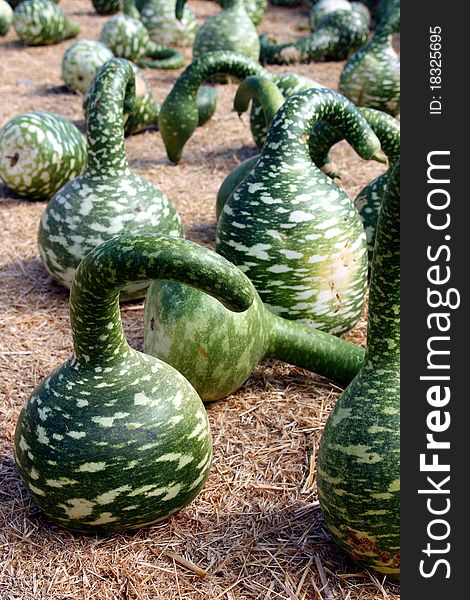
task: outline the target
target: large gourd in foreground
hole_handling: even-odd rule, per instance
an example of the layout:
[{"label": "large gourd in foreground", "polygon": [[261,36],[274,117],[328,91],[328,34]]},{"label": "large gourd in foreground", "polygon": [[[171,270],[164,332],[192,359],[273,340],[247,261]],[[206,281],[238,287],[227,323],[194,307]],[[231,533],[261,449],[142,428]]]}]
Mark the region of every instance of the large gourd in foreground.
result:
[{"label": "large gourd in foreground", "polygon": [[400,283],[399,166],[397,165],[391,175],[380,213],[373,259],[370,289],[367,347],[364,363],[359,373],[338,400],[326,423],[318,454],[318,491],[320,503],[327,526],[340,546],[363,567],[394,579],[399,578],[400,520],[400,381],[399,377],[400,357]]},{"label": "large gourd in foreground", "polygon": [[[155,186],[132,171],[127,160],[124,141],[124,119],[133,110],[135,95],[135,79],[131,62],[115,57],[103,65],[92,88],[87,115],[87,131],[88,155],[85,170],[81,176],[70,182],[55,194],[46,208],[40,223],[38,237],[39,251],[45,267],[55,280],[66,287],[70,287],[76,268],[83,257],[97,245],[117,235],[131,232],[150,231],[179,237],[183,235],[181,220],[176,210],[164,194]],[[123,299],[144,296],[146,285],[142,284],[123,290]]]},{"label": "large gourd in foreground", "polygon": [[15,457],[22,478],[31,494],[48,518],[65,527],[86,532],[114,532],[154,523],[178,511],[195,497],[208,476],[212,453],[210,428],[203,405],[195,390],[180,373],[165,363],[132,349],[125,340],[119,313],[119,295],[123,285],[148,279],[164,277],[196,286],[217,297],[233,310],[246,310],[253,300],[249,283],[241,272],[213,252],[188,241],[149,234],[118,236],[90,252],[79,266],[70,296],[70,312],[74,349],[73,356],[44,380],[34,391],[20,414],[15,436]]},{"label": "large gourd in foreground", "polygon": [[290,97],[276,113],[260,157],[254,168],[230,196],[220,214],[216,234],[216,250],[242,269],[250,277],[262,299],[274,313],[337,334],[345,333],[356,324],[363,310],[367,279],[367,254],[364,230],[359,216],[350,198],[311,161],[308,139],[318,122],[326,122],[340,131],[362,158],[382,160],[379,141],[368,124],[352,103],[339,94],[323,88],[313,88]]}]

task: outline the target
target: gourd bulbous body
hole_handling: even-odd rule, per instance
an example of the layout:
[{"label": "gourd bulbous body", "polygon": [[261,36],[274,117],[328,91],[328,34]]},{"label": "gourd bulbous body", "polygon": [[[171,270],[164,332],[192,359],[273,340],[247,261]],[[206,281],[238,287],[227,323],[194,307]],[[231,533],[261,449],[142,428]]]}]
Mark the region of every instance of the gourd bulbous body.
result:
[{"label": "gourd bulbous body", "polygon": [[361,566],[393,579],[398,579],[400,559],[400,430],[399,425],[400,407],[399,354],[400,339],[399,324],[400,301],[399,296],[400,251],[399,246],[399,172],[396,166],[391,175],[380,213],[371,275],[367,348],[364,363],[359,373],[338,400],[326,423],[319,448],[317,477],[320,505],[327,525],[339,545]]},{"label": "gourd bulbous body", "polygon": [[173,87],[162,104],[159,119],[159,128],[169,160],[177,164],[181,159],[184,146],[195,130],[199,121],[199,113],[197,105],[197,93],[199,88],[208,77],[217,74],[228,74],[235,79],[242,79],[249,75],[270,74],[255,61],[233,52],[219,51],[213,51],[202,55],[191,63],[178,78]]},{"label": "gourd bulbous body", "polygon": [[9,30],[13,20],[13,10],[11,6],[4,0],[0,0],[0,37],[6,35]]},{"label": "gourd bulbous body", "polygon": [[92,0],[92,4],[97,13],[101,15],[112,15],[118,13],[123,7],[123,0]]},{"label": "gourd bulbous body", "polygon": [[15,8],[13,16],[13,24],[17,34],[24,43],[31,45],[46,45],[55,44],[69,38],[74,37],[79,33],[79,24],[68,19],[62,9],[56,4],[50,0],[24,0]]},{"label": "gourd bulbous body", "polygon": [[[258,26],[261,22],[265,12],[266,12],[268,5],[268,0],[244,0],[245,9],[248,15],[252,21],[255,26]],[[219,4],[224,7],[228,4],[228,0],[218,0]]]},{"label": "gourd bulbous body", "polygon": [[343,60],[347,58],[366,43],[368,38],[368,23],[362,11],[353,10],[340,10],[327,14],[320,22],[314,32],[296,42],[281,44],[270,44],[266,36],[261,36],[260,62],[267,64],[308,63],[313,61],[336,60]]},{"label": "gourd bulbous body", "polygon": [[244,0],[228,0],[224,8],[221,12],[209,17],[197,32],[193,45],[193,59],[207,52],[219,50],[231,51],[245,56],[258,62],[260,51],[260,43],[256,29],[245,9]]},{"label": "gourd bulbous body", "polygon": [[339,10],[351,10],[351,3],[347,0],[320,0],[311,6],[309,12],[309,26],[311,31],[314,31],[321,20],[326,14]]},{"label": "gourd bulbous body", "polygon": [[399,2],[393,5],[389,12],[382,18],[372,39],[348,60],[340,76],[339,91],[359,106],[374,108],[396,116],[400,110],[400,60],[392,45],[392,34],[398,30],[400,21],[400,6]]},{"label": "gourd bulbous body", "polygon": [[363,349],[341,339],[307,327],[301,324],[284,320],[268,311],[253,288],[255,300],[248,310],[241,313],[234,313],[228,310],[218,301],[191,287],[167,281],[153,281],[147,293],[144,316],[144,351],[172,365],[190,381],[203,400],[210,401],[222,398],[238,389],[245,381],[260,361],[267,357],[276,358],[316,372],[342,383],[349,383],[359,369],[364,355]]},{"label": "gourd bulbous body", "polygon": [[19,115],[6,123],[0,131],[0,179],[14,192],[31,200],[49,200],[62,187],[68,182],[81,174],[84,168],[87,154],[85,138],[73,124],[61,116],[42,112],[33,112]]},{"label": "gourd bulbous body", "polygon": [[178,511],[196,496],[208,476],[212,453],[210,428],[202,402],[191,385],[179,372],[159,360],[133,350],[125,340],[119,314],[119,290],[124,285],[147,278],[167,277],[193,285],[213,294],[235,310],[247,310],[252,300],[248,283],[242,273],[210,251],[187,241],[147,234],[119,236],[92,250],[80,264],[70,297],[70,312],[74,345],[74,355],[40,384],[34,391],[20,414],[15,433],[15,457],[22,479],[39,506],[52,521],[69,528],[89,533],[120,531],[157,522]]},{"label": "gourd bulbous body", "polygon": [[80,40],[71,44],[66,50],[62,58],[61,65],[61,75],[68,89],[75,92],[79,92],[83,94],[88,91],[98,71],[103,64],[114,56],[112,51],[103,43],[93,40]]},{"label": "gourd bulbous body", "polygon": [[140,19],[147,29],[151,40],[158,43],[173,46],[189,46],[193,43],[198,28],[197,21],[193,12],[189,6],[185,6],[179,18],[175,17],[176,0],[141,0],[136,2],[136,6],[140,13]]},{"label": "gourd bulbous body", "polygon": [[[175,209],[163,193],[154,185],[131,171],[126,156],[124,142],[124,113],[132,112],[135,95],[135,79],[132,64],[122,59],[114,58],[104,64],[99,72],[92,89],[87,112],[87,133],[88,157],[84,173],[57,192],[44,212],[39,226],[38,239],[39,252],[45,267],[55,280],[66,287],[70,287],[76,268],[83,257],[95,246],[117,235],[132,232],[151,231],[179,237],[183,235],[181,220]],[[137,286],[125,288],[122,293],[123,299],[143,296],[148,283],[141,283]]]},{"label": "gourd bulbous body", "polygon": [[335,334],[345,333],[355,325],[363,309],[367,279],[367,256],[364,230],[359,216],[348,196],[311,161],[308,144],[309,136],[318,122],[324,121],[341,131],[362,157],[379,159],[380,142],[364,119],[346,98],[326,89],[310,89],[288,98],[276,114],[260,157],[254,168],[230,196],[221,212],[216,231],[216,250],[244,270],[253,282],[261,298],[272,312],[286,318],[297,320]]}]

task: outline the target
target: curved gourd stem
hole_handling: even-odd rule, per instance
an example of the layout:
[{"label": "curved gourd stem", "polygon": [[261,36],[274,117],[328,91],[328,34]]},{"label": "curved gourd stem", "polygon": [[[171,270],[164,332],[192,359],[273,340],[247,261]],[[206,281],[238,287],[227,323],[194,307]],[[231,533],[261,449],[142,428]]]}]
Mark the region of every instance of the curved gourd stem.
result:
[{"label": "curved gourd stem", "polygon": [[237,90],[234,100],[234,108],[239,116],[248,109],[251,100],[256,99],[262,106],[268,128],[278,110],[284,102],[284,96],[278,87],[272,80],[257,76],[250,76],[241,82]]},{"label": "curved gourd stem", "polygon": [[[120,236],[102,244],[88,253],[77,268],[70,296],[70,311],[75,357],[80,364],[91,364],[96,361],[101,365],[119,362],[129,349],[124,334],[120,317],[119,298],[120,290],[127,285],[152,279],[168,279],[194,286],[214,296],[230,309],[236,311],[245,311],[251,304],[254,298],[251,281],[233,265],[213,252],[192,242],[174,238],[149,234]],[[92,315],[89,307],[93,307]]]},{"label": "curved gourd stem", "polygon": [[185,5],[187,0],[176,0],[175,11],[175,17],[180,21],[183,17],[183,13]]},{"label": "curved gourd stem", "polygon": [[162,105],[159,118],[159,127],[165,146],[169,160],[177,164],[181,159],[184,145],[196,129],[199,120],[196,99],[197,91],[201,85],[208,77],[219,73],[228,74],[239,79],[243,79],[250,75],[264,75],[269,77],[267,71],[256,62],[240,55],[224,51],[214,51],[202,55],[192,62],[178,78]]},{"label": "curved gourd stem", "polygon": [[266,35],[260,37],[261,46],[260,63],[267,64],[309,63],[313,61],[330,60],[342,60],[363,46],[367,42],[368,34],[368,26],[361,14],[355,10],[347,11],[343,10],[328,14],[320,23],[315,32],[293,43],[277,44],[270,44]]},{"label": "curved gourd stem", "polygon": [[364,360],[364,349],[352,343],[317,329],[313,329],[302,324],[287,320],[273,314],[269,313],[272,326],[269,348],[265,355],[268,358],[274,358],[320,374],[339,383],[346,385],[356,376]]},{"label": "curved gourd stem", "polygon": [[101,180],[105,174],[112,179],[119,173],[130,170],[125,150],[124,135],[124,114],[131,113],[134,105],[135,91],[135,76],[130,62],[124,59],[113,58],[101,69],[96,78],[90,93],[90,97],[87,109],[87,144],[88,156],[84,175],[91,177],[96,176]]},{"label": "curved gourd stem", "polygon": [[178,69],[184,66],[185,62],[185,58],[182,52],[164,45],[151,41],[146,50],[146,56],[137,61],[137,65],[144,68],[167,69]]}]

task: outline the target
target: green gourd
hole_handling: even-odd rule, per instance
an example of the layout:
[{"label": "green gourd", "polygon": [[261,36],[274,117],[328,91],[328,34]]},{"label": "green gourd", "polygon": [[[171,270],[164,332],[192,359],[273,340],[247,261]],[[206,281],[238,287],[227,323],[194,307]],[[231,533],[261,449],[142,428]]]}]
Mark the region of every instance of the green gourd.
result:
[{"label": "green gourd", "polygon": [[400,60],[392,45],[392,34],[398,31],[400,23],[400,2],[396,1],[382,18],[371,40],[362,48],[349,58],[340,75],[339,91],[359,106],[365,106],[387,112],[394,116],[400,112]]},{"label": "green gourd", "polygon": [[355,10],[353,6],[353,10],[340,10],[327,14],[320,22],[315,31],[297,41],[283,44],[271,44],[266,35],[260,37],[261,48],[260,55],[260,63],[267,64],[307,63],[314,61],[334,60],[336,61],[343,60],[347,58],[366,43],[368,38],[368,23],[362,11]]},{"label": "green gourd", "polygon": [[91,251],[79,265],[70,296],[70,315],[74,350],[71,358],[54,371],[36,387],[20,414],[15,433],[15,458],[21,477],[34,499],[50,520],[71,529],[91,533],[117,532],[157,522],[180,510],[198,494],[209,473],[212,451],[210,427],[203,404],[194,389],[180,373],[167,364],[131,348],[125,339],[119,312],[119,291],[129,284],[162,277],[196,286],[221,300],[232,310],[247,310],[253,299],[249,283],[240,271],[210,250],[184,240],[143,233],[115,237]]},{"label": "green gourd", "polygon": [[31,112],[16,116],[4,125],[0,131],[0,178],[12,191],[31,200],[49,200],[57,190],[76,177],[83,171],[87,153],[85,139],[75,125],[61,116],[43,112]]},{"label": "green gourd", "polygon": [[337,10],[354,10],[362,12],[368,26],[370,23],[370,13],[367,6],[359,2],[349,2],[349,0],[320,0],[313,5],[312,5],[309,11],[309,27],[311,31],[314,31],[323,18],[326,15]]},{"label": "green gourd", "polygon": [[316,372],[343,384],[348,384],[358,371],[364,358],[364,349],[339,338],[292,321],[288,321],[271,313],[264,305],[253,287],[254,302],[246,312],[236,314],[227,310],[220,302],[193,288],[172,282],[159,280],[151,283],[146,299],[144,315],[144,352],[157,357],[174,367],[189,380],[203,400],[210,401],[222,398],[238,389],[249,376],[258,363],[265,358],[275,358]]},{"label": "green gourd", "polygon": [[118,13],[123,7],[123,0],[92,0],[92,4],[97,13],[101,15],[112,15]]},{"label": "green gourd", "polygon": [[[6,0],[7,3],[14,9],[22,2],[25,0]],[[61,1],[59,0],[50,0],[53,2],[57,4]]]},{"label": "green gourd", "polygon": [[71,44],[66,50],[62,58],[61,65],[61,75],[68,89],[75,92],[79,92],[83,94],[89,89],[99,69],[105,62],[113,57],[112,51],[105,45],[99,41],[83,39]]},{"label": "green gourd", "polygon": [[[248,15],[252,21],[255,26],[259,26],[266,11],[268,6],[268,0],[244,0],[245,8]],[[220,5],[224,8],[226,7],[228,3],[227,0],[217,0]]]},{"label": "green gourd", "polygon": [[383,161],[379,141],[366,121],[350,101],[333,91],[313,88],[289,97],[277,112],[259,159],[254,168],[230,196],[221,212],[216,231],[216,250],[247,273],[267,307],[277,314],[338,335],[349,330],[357,323],[363,309],[367,280],[367,250],[364,230],[358,213],[349,197],[311,161],[309,150],[309,138],[317,122],[326,122],[340,131],[361,157]]},{"label": "green gourd", "polygon": [[317,477],[319,501],[327,525],[337,543],[362,567],[397,580],[399,576],[400,525],[400,352],[400,293],[399,168],[398,163],[392,172],[379,216],[370,287],[367,345],[365,360],[361,370],[336,403],[327,421],[322,437],[317,460]]},{"label": "green gourd", "polygon": [[6,35],[9,30],[13,20],[13,10],[11,6],[4,0],[0,0],[0,37]]},{"label": "green gourd", "polygon": [[[222,11],[209,17],[198,30],[193,45],[193,59],[198,57],[207,52],[221,50],[235,52],[258,62],[260,51],[260,44],[257,31],[245,8],[244,0],[227,0]],[[176,0],[176,17],[181,13],[181,8],[187,0]],[[220,83],[224,81],[219,78]]]},{"label": "green gourd", "polygon": [[178,19],[175,15],[176,0],[136,0],[135,5],[141,20],[147,29],[152,40],[158,43],[170,46],[192,46],[198,27],[196,18],[192,10],[189,6],[185,6],[180,13]]},{"label": "green gourd", "polygon": [[[176,210],[163,193],[154,185],[131,171],[126,155],[124,141],[124,117],[132,111],[135,95],[135,79],[132,64],[124,59],[113,58],[100,69],[92,89],[87,112],[87,138],[88,156],[84,173],[60,189],[51,200],[41,218],[38,235],[39,253],[46,269],[60,285],[70,287],[77,265],[87,253],[102,242],[121,234],[146,231],[179,237],[183,235],[181,220]],[[149,282],[123,289],[123,299],[142,297]]]},{"label": "green gourd", "polygon": [[269,77],[267,71],[256,62],[246,57],[232,52],[220,51],[213,51],[200,56],[189,65],[178,78],[162,104],[159,119],[159,128],[169,160],[175,163],[180,162],[184,146],[196,129],[199,118],[196,99],[198,90],[201,85],[209,76],[217,74],[227,74],[234,78],[242,79],[250,75],[260,75],[265,74]]},{"label": "green gourd", "polygon": [[16,33],[23,42],[29,45],[49,45],[58,43],[66,39],[77,36],[79,32],[79,26],[76,22],[69,20],[62,9],[56,4],[50,0],[24,0],[15,9],[13,15],[13,23]]},{"label": "green gourd", "polygon": [[100,41],[111,49],[114,55],[135,62],[140,66],[150,68],[173,69],[182,67],[185,63],[184,55],[178,51],[161,45],[151,41],[147,30],[140,20],[125,14],[117,14],[105,23],[100,33]]}]

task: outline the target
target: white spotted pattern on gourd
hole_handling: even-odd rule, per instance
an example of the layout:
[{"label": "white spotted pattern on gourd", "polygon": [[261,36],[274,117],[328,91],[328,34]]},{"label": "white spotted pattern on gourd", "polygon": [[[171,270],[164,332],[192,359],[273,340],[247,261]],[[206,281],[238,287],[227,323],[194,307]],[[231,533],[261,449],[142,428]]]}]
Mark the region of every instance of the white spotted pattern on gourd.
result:
[{"label": "white spotted pattern on gourd", "polygon": [[79,32],[79,27],[78,23],[69,20],[61,8],[53,2],[49,0],[23,0],[14,11],[13,18],[13,24],[16,32],[22,41],[30,45],[44,45],[55,44],[67,38],[75,37]]}]

